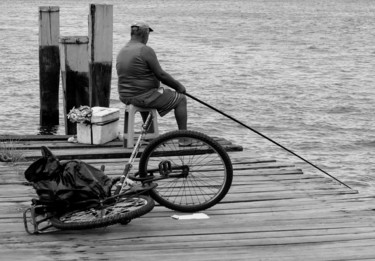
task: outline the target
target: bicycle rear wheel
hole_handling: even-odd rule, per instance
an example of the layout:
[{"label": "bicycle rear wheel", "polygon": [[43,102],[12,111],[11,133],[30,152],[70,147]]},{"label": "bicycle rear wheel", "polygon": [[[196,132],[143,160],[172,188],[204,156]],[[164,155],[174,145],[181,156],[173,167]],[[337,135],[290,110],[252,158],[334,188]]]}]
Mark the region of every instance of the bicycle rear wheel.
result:
[{"label": "bicycle rear wheel", "polygon": [[[202,133],[194,131],[187,130],[185,131],[173,131],[160,136],[151,142],[145,149],[140,159],[139,168],[139,173],[142,178],[148,175],[154,175],[158,186],[150,191],[150,196],[161,205],[174,210],[184,212],[191,212],[200,211],[211,207],[216,204],[227,194],[232,182],[233,173],[231,160],[222,146],[210,137]],[[192,143],[189,147],[181,144],[187,140]]]},{"label": "bicycle rear wheel", "polygon": [[64,230],[75,230],[95,228],[103,227],[123,222],[127,222],[132,219],[139,217],[151,211],[154,206],[154,202],[150,197],[141,195],[136,196],[132,196],[119,198],[116,202],[110,203],[100,207],[93,207],[69,212],[59,216],[52,217],[50,220],[54,227]]}]

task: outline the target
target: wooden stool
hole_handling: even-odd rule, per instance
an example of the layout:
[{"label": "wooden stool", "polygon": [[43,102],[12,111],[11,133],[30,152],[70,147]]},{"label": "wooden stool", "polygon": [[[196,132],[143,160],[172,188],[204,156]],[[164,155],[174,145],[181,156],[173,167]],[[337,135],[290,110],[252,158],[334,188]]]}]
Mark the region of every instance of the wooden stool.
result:
[{"label": "wooden stool", "polygon": [[143,108],[132,105],[127,105],[125,109],[125,113],[124,132],[124,147],[129,148],[133,148],[134,146],[134,142],[135,134],[134,130],[135,118],[135,114],[138,112],[147,112],[152,113],[152,124],[149,131],[145,136],[146,140],[147,139],[155,138],[159,136],[159,132],[157,118],[157,109]]}]

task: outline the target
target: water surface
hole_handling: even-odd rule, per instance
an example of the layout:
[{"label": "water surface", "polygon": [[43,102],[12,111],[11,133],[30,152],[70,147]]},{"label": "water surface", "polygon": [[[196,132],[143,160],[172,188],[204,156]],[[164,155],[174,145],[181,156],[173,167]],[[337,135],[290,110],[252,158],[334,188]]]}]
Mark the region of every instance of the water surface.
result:
[{"label": "water surface", "polygon": [[[163,68],[184,84],[190,93],[250,126],[316,164],[341,180],[362,191],[373,191],[375,184],[374,172],[375,140],[374,108],[375,98],[374,78],[375,64],[375,2],[370,0],[347,1],[343,0],[322,1],[316,0],[274,0],[194,1],[161,0],[131,1],[109,0],[104,3],[114,5],[114,58],[121,47],[129,38],[129,25],[136,20],[144,20],[151,24],[154,30],[148,42],[156,51]],[[91,1],[56,0],[46,1],[18,0],[3,0],[0,4],[0,74],[1,98],[0,119],[1,125],[0,134],[34,134],[50,132],[39,125],[38,16],[38,6],[60,6],[61,36],[87,35],[87,17]],[[265,156],[299,164],[299,160],[261,137],[213,111],[191,100],[189,104],[189,127],[214,136],[221,136],[244,146],[246,154]],[[111,106],[124,109],[118,100],[115,71],[113,72]],[[171,113],[160,121],[162,131],[177,129]],[[60,113],[60,124],[52,131],[58,134],[64,134],[63,117]],[[311,167],[301,164],[305,172],[312,172]],[[62,111],[62,101],[60,97],[60,112]]]}]

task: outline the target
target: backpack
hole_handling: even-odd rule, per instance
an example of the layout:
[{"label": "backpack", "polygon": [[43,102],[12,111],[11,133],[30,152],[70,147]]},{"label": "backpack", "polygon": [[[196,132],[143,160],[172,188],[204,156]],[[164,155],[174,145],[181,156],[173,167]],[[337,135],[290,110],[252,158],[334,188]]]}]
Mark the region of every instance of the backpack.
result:
[{"label": "backpack", "polygon": [[41,149],[42,151],[42,157],[31,164],[25,172],[25,177],[33,186],[38,196],[40,201],[58,205],[62,202],[66,203],[67,207],[86,200],[100,200],[109,196],[112,183],[112,180],[100,170],[84,162],[77,160],[72,160],[62,164],[48,148],[43,146]]}]

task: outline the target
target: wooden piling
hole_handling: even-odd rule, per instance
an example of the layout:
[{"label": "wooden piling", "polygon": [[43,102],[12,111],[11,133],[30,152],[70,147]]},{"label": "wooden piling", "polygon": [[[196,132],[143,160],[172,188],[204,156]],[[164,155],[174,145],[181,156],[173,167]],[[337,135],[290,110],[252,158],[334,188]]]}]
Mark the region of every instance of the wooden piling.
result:
[{"label": "wooden piling", "polygon": [[112,63],[113,24],[113,5],[90,4],[89,27],[89,71],[90,79],[89,77],[90,95],[90,106],[94,106],[109,107],[110,99]]},{"label": "wooden piling", "polygon": [[59,36],[59,7],[55,6],[44,6],[39,8],[39,67],[40,89],[40,126],[57,125],[59,124],[59,89],[60,69],[59,46],[58,40]]},{"label": "wooden piling", "polygon": [[88,57],[88,46],[89,40],[87,36],[74,36],[70,37],[61,37],[59,41],[60,43],[61,68],[64,99],[64,108],[65,132],[67,135],[76,134],[76,123],[72,123],[67,119],[67,115],[73,107],[77,108],[82,105],[89,105],[89,69],[87,57]]}]

